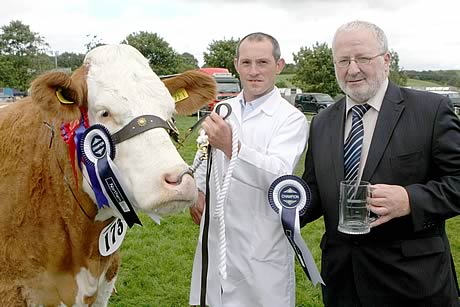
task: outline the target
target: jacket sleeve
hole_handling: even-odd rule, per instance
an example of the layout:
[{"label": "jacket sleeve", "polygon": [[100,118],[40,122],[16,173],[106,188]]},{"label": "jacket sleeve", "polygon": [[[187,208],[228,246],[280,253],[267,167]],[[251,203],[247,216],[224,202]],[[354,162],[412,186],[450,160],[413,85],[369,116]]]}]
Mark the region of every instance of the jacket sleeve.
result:
[{"label": "jacket sleeve", "polygon": [[440,101],[433,126],[433,132],[431,154],[431,180],[423,184],[413,184],[405,187],[408,193],[411,209],[411,216],[414,227],[414,231],[419,231],[432,226],[437,223],[460,214],[460,121],[446,101]]},{"label": "jacket sleeve", "polygon": [[279,176],[292,173],[297,163],[305,148],[308,136],[308,124],[304,115],[299,112],[292,112],[279,127],[265,153],[256,150],[251,144],[241,143],[240,150],[238,156],[238,161],[233,173],[234,178],[248,185],[258,189],[267,190],[271,183]]}]

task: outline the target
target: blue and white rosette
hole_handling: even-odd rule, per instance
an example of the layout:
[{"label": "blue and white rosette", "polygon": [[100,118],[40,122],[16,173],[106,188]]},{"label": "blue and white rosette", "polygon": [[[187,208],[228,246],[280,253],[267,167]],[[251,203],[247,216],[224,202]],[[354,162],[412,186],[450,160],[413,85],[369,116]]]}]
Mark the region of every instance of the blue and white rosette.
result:
[{"label": "blue and white rosette", "polygon": [[268,200],[270,205],[275,212],[279,214],[280,220],[286,237],[293,248],[299,262],[305,273],[315,286],[319,283],[324,284],[324,282],[315,263],[311,253],[301,235],[300,230],[300,214],[304,214],[311,202],[311,193],[306,183],[299,177],[292,175],[284,175],[274,180],[269,189],[268,194]]},{"label": "blue and white rosette", "polygon": [[99,124],[95,124],[88,128],[82,136],[80,143],[80,150],[86,166],[89,175],[93,190],[95,193],[100,208],[99,200],[108,201],[110,207],[118,211],[130,228],[135,224],[142,225],[131,203],[127,190],[117,167],[113,162],[115,155],[115,145],[107,128]]}]

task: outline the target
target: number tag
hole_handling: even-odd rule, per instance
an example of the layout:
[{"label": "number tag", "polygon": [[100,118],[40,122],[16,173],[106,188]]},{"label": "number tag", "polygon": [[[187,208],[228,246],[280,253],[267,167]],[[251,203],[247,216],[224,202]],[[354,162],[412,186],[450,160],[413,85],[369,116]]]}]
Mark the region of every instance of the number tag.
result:
[{"label": "number tag", "polygon": [[106,226],[101,232],[99,238],[99,251],[102,256],[108,256],[114,253],[121,245],[125,237],[127,228],[127,223],[122,219],[116,218],[113,222]]}]

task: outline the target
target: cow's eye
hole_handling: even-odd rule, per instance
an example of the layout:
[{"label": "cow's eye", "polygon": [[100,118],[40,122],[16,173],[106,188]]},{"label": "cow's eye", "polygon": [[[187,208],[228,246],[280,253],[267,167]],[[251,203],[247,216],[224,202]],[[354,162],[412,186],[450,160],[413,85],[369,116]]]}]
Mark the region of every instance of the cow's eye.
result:
[{"label": "cow's eye", "polygon": [[104,117],[109,117],[109,115],[110,115],[108,111],[105,110],[101,112],[101,116]]}]

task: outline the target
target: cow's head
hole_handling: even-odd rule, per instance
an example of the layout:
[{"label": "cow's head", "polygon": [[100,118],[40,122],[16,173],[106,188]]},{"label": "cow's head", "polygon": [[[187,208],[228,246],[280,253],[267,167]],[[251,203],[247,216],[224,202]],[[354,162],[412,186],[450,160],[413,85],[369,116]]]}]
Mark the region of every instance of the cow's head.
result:
[{"label": "cow's head", "polygon": [[[41,102],[43,107],[56,118],[60,118],[63,122],[78,119],[80,115],[80,107],[88,110],[89,125],[102,124],[112,135],[119,131],[134,119],[142,115],[153,115],[167,121],[176,113],[182,114],[194,112],[215,97],[215,82],[210,76],[194,71],[187,72],[167,80],[163,83],[151,69],[147,60],[134,48],[128,45],[106,45],[94,49],[86,55],[83,65],[71,77],[59,72],[48,73],[38,78],[32,85],[32,100]],[[113,161],[121,173],[137,208],[148,213],[154,213],[161,215],[173,212],[188,206],[196,200],[196,188],[193,178],[188,175],[180,177],[188,167],[178,153],[165,128],[155,128],[143,132],[116,144],[116,155]],[[94,199],[94,194],[87,180],[83,180],[83,189]],[[182,100],[176,103],[172,97],[177,91]],[[43,98],[52,94],[53,100]]]}]

